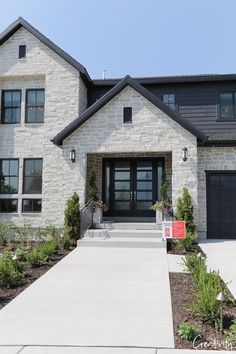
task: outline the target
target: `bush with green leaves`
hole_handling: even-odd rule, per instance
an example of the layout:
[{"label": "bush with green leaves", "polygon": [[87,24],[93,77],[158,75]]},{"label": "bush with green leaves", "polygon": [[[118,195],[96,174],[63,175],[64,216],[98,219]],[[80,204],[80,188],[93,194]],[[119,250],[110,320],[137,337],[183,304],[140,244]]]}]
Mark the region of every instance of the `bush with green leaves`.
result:
[{"label": "bush with green leaves", "polygon": [[99,199],[97,198],[97,194],[98,190],[96,183],[96,175],[95,171],[92,171],[91,176],[89,182],[89,189],[88,194],[89,198],[91,198],[95,200]]},{"label": "bush with green leaves", "polygon": [[44,240],[55,240],[59,241],[62,236],[62,232],[63,232],[62,228],[54,226],[55,225],[49,224],[51,225],[45,226],[47,227],[43,230]]},{"label": "bush with green leaves", "polygon": [[23,226],[20,226],[16,228],[16,239],[20,242],[25,245],[31,246],[31,244],[33,240],[34,235],[34,231],[31,223],[27,222],[25,222]]},{"label": "bush with green leaves", "polygon": [[65,227],[63,231],[63,237],[61,238],[60,243],[63,249],[68,250],[72,248],[76,245],[76,241],[70,237],[70,229],[67,227]]},{"label": "bush with green leaves", "polygon": [[43,265],[43,264],[49,260],[49,256],[38,246],[39,247],[35,247],[32,251],[28,252],[26,256],[26,260],[30,266],[36,268],[34,267],[39,267]]},{"label": "bush with green leaves", "polygon": [[37,248],[43,253],[49,257],[51,257],[53,255],[58,253],[59,249],[59,241],[58,241],[55,239],[43,243],[39,246]]},{"label": "bush with green leaves", "polygon": [[71,197],[67,202],[65,210],[65,227],[69,229],[69,234],[72,239],[76,240],[79,238],[80,234],[80,204],[79,197],[76,192]]},{"label": "bush with green leaves", "polygon": [[190,252],[193,251],[193,245],[196,241],[197,239],[197,235],[193,233],[189,232],[188,231],[186,237],[182,239],[178,239],[176,240],[176,244],[177,248],[185,250],[186,252]]},{"label": "bush with green leaves", "polygon": [[8,288],[16,286],[22,279],[24,276],[23,264],[18,261],[19,260],[14,260],[12,259],[12,255],[8,252],[4,252],[0,257],[0,288]]},{"label": "bush with green leaves", "polygon": [[225,338],[227,342],[233,345],[236,345],[236,319],[232,320],[232,323],[227,331],[225,331]]},{"label": "bush with green leaves", "polygon": [[194,218],[194,210],[190,194],[187,188],[183,188],[183,190],[182,199],[180,196],[177,200],[177,202],[175,214],[175,219],[177,220],[181,220],[185,221],[186,225],[186,231],[192,233],[194,233],[195,229]]},{"label": "bush with green leaves", "polygon": [[184,321],[184,322],[181,323],[179,327],[178,333],[181,338],[192,341],[197,337],[200,335],[200,331],[198,327],[190,323]]},{"label": "bush with green leaves", "polygon": [[15,227],[15,226],[14,222],[10,221],[5,221],[7,222],[1,222],[0,225],[0,243],[1,245],[5,245],[8,241],[11,232]]},{"label": "bush with green leaves", "polygon": [[193,281],[195,290],[194,297],[193,301],[191,305],[191,309],[194,315],[201,317],[203,321],[210,323],[215,323],[216,326],[219,326],[220,314],[220,304],[216,297],[218,293],[222,290],[222,281],[220,276],[218,272],[213,271],[207,272],[206,258],[200,258],[195,254],[190,254],[185,257],[184,262],[185,267],[189,272]]}]

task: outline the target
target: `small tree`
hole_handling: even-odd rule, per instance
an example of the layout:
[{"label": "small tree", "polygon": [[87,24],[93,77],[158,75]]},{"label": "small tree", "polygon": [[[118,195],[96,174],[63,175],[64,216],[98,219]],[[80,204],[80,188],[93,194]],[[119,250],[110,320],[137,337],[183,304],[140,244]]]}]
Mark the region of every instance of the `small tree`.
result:
[{"label": "small tree", "polygon": [[182,199],[180,196],[177,200],[176,210],[175,215],[175,219],[178,220],[182,220],[186,222],[186,228],[187,232],[189,232],[193,233],[195,229],[194,218],[194,210],[190,194],[186,186],[183,190]]},{"label": "small tree", "polygon": [[93,198],[95,200],[99,199],[97,198],[97,194],[98,190],[96,183],[96,175],[95,171],[92,171],[92,172],[89,183],[89,188],[90,186],[88,193],[89,198]]},{"label": "small tree", "polygon": [[79,238],[80,230],[80,207],[79,196],[74,192],[72,196],[68,199],[65,211],[65,227],[67,227],[68,228],[70,237],[76,240]]}]

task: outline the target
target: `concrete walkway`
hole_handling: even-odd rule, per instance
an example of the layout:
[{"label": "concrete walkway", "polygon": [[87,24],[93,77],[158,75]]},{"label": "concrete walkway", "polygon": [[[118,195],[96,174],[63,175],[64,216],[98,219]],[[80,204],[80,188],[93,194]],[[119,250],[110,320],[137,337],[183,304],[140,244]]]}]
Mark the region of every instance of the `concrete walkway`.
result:
[{"label": "concrete walkway", "polygon": [[223,279],[228,285],[228,287],[233,296],[236,298],[236,240],[211,240],[202,240],[200,243],[201,248],[207,256],[207,264],[210,269],[218,271]]},{"label": "concrete walkway", "polygon": [[[170,293],[166,252],[162,241],[150,233],[143,237],[140,233],[138,237],[126,237],[124,232],[121,236],[104,240],[96,237],[92,239],[80,241],[79,247],[72,252],[16,298],[0,312],[0,354],[31,353],[92,353],[87,349],[55,349],[46,346],[122,347],[124,351],[98,350],[93,353],[133,353],[154,353],[154,348],[174,348],[174,342]],[[8,347],[8,351],[2,351],[4,345],[14,345],[20,348]]]}]

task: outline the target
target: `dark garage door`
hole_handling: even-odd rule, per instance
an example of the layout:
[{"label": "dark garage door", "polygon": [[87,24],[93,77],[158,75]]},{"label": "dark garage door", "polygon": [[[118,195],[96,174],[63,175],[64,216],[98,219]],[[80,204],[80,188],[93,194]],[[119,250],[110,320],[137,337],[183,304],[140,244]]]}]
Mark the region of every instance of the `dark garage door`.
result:
[{"label": "dark garage door", "polygon": [[207,172],[207,237],[210,238],[230,238],[228,239],[236,238],[236,171],[224,173],[225,172]]}]

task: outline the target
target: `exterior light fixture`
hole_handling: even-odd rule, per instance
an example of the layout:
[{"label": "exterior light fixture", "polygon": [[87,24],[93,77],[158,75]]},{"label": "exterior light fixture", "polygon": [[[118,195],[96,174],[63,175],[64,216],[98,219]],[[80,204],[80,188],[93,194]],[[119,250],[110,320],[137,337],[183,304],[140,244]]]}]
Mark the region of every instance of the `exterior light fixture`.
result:
[{"label": "exterior light fixture", "polygon": [[182,150],[182,155],[183,153],[182,158],[184,162],[187,161],[188,156],[187,155],[188,150],[187,147],[184,147]]},{"label": "exterior light fixture", "polygon": [[223,334],[223,301],[224,303],[227,299],[222,290],[217,294],[216,299],[217,300],[220,302],[220,330]]},{"label": "exterior light fixture", "polygon": [[73,164],[75,161],[76,156],[76,152],[73,148],[71,151],[70,149],[70,159]]}]

